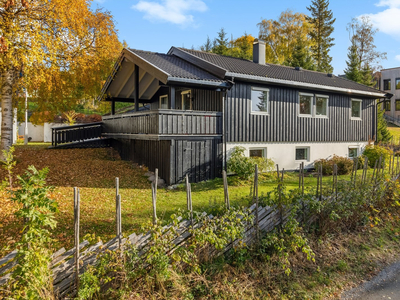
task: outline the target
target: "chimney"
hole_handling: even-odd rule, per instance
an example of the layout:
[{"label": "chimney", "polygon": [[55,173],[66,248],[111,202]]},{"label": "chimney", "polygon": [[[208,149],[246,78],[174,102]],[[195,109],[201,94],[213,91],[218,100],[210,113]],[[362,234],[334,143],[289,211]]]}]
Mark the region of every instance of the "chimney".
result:
[{"label": "chimney", "polygon": [[253,62],[260,64],[265,64],[265,42],[262,40],[255,40],[255,41],[253,44]]}]

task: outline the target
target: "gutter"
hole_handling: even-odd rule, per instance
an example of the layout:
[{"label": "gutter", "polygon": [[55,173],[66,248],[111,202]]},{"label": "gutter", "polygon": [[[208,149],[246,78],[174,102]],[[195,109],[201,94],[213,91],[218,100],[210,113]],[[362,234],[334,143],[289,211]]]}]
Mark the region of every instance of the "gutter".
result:
[{"label": "gutter", "polygon": [[167,80],[167,84],[172,84],[176,83],[181,84],[187,83],[188,84],[201,85],[205,85],[214,87],[219,88],[230,88],[231,86],[230,84],[225,81],[219,81],[221,82],[216,81],[202,80],[183,78],[177,77],[173,77],[169,76]]}]

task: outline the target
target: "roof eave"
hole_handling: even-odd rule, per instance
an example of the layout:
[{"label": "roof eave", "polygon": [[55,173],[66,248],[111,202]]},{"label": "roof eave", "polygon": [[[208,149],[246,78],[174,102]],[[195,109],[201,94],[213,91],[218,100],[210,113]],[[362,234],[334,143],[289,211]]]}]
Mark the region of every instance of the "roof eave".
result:
[{"label": "roof eave", "polygon": [[177,84],[184,84],[200,86],[206,86],[216,88],[229,88],[230,86],[227,82],[203,80],[187,78],[175,77],[170,76],[168,79],[167,84],[172,84],[170,85]]},{"label": "roof eave", "polygon": [[323,91],[328,91],[337,92],[359,96],[366,96],[371,98],[375,97],[378,98],[382,98],[386,96],[386,93],[373,92],[369,92],[351,89],[335,87],[331,86],[321,85],[309,83],[294,81],[280,79],[243,74],[231,72],[227,72],[225,76],[246,80],[257,82],[270,83],[282,85],[286,85],[299,87],[310,88]]}]

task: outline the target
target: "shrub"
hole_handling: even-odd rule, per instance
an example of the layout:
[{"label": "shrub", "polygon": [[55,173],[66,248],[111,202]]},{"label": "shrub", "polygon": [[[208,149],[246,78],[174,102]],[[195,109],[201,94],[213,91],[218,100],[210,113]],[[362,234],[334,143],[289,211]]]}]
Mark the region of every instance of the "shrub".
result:
[{"label": "shrub", "polygon": [[368,145],[364,151],[363,155],[368,158],[368,163],[371,168],[375,167],[375,162],[378,161],[381,156],[382,156],[382,160],[388,161],[390,157],[390,151],[384,147],[383,146],[375,145]]},{"label": "shrub", "polygon": [[322,163],[322,171],[324,175],[331,175],[333,174],[333,170],[334,164],[336,164],[338,169],[338,175],[344,175],[348,174],[352,171],[353,167],[353,160],[349,158],[337,156],[338,155],[334,155],[332,158],[328,159],[324,159],[316,160],[314,164],[317,170]]},{"label": "shrub", "polygon": [[90,114],[92,115],[87,115],[84,121],[88,123],[97,122],[101,122],[102,120],[102,119],[101,115],[97,114]]}]

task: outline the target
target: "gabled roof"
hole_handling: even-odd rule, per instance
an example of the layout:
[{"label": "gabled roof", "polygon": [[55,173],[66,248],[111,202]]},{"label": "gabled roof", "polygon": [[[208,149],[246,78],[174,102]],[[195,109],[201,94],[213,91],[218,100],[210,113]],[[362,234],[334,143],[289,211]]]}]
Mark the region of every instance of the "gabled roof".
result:
[{"label": "gabled roof", "polygon": [[301,69],[296,71],[296,68],[272,64],[268,64],[262,65],[248,60],[220,55],[212,53],[173,47],[169,50],[168,54],[177,56],[187,60],[194,64],[199,65],[211,72],[216,69],[218,70],[218,75],[225,70],[225,76],[244,80],[266,82],[285,85],[290,85],[300,87],[334,91],[366,96],[373,97],[385,97],[385,92],[330,74]]}]

